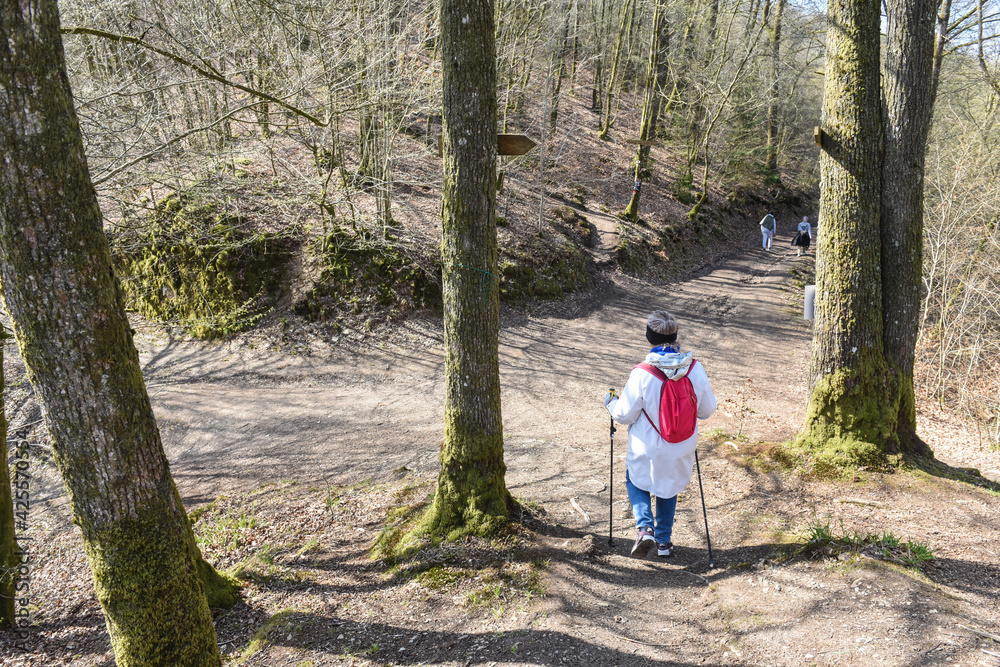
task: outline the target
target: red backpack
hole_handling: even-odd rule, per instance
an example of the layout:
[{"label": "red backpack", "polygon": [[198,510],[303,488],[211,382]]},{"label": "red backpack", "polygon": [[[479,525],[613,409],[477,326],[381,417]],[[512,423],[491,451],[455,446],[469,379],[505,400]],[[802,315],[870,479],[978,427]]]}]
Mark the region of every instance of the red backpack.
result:
[{"label": "red backpack", "polygon": [[[697,401],[692,384],[687,375],[679,380],[669,380],[661,370],[648,363],[642,363],[634,367],[647,371],[662,382],[659,409],[659,429],[643,408],[642,412],[662,439],[670,443],[679,443],[694,435],[697,418]],[[697,361],[693,360],[688,373]]]}]

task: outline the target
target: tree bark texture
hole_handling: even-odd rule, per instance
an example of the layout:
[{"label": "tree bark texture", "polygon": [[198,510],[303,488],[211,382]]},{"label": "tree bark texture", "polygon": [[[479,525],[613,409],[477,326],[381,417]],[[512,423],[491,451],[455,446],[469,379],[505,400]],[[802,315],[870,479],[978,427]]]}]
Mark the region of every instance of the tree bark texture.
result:
[{"label": "tree bark texture", "polygon": [[[662,0],[656,0],[654,9],[653,28],[650,43],[650,51],[646,74],[645,96],[639,140],[644,142],[653,140],[656,134],[656,129],[669,71],[668,53],[669,45],[669,27],[666,8]],[[650,145],[640,144],[636,154],[634,169],[634,179],[636,183],[647,180],[649,175],[648,164]],[[629,203],[624,212],[625,216],[631,219],[638,218],[641,187],[634,189]]]},{"label": "tree bark texture", "polygon": [[853,463],[866,456],[877,455],[894,433],[896,414],[882,399],[893,391],[883,351],[879,211],[882,138],[879,75],[879,0],[831,0],[829,6],[826,71],[822,124],[826,136],[821,161],[821,195],[817,274],[817,301],[810,383],[812,393],[802,440],[813,448],[840,451]]},{"label": "tree bark texture", "polygon": [[885,397],[898,405],[898,434],[901,446],[929,455],[930,449],[916,438],[916,413],[913,382],[914,353],[919,327],[922,275],[924,156],[936,92],[933,81],[937,0],[888,0],[886,53],[883,63],[883,123],[885,135],[885,153],[882,174],[881,213],[881,258],[885,356],[898,381],[899,395]]},{"label": "tree bark texture", "polygon": [[0,187],[0,269],[4,299],[32,385],[43,409],[55,458],[68,492],[75,522],[79,527],[119,667],[138,665],[221,665],[212,619],[199,575],[200,555],[168,469],[112,265],[67,78],[55,0],[0,0],[0,27],[5,38],[0,45]]},{"label": "tree bark texture", "polygon": [[444,164],[442,215],[443,296],[446,358],[446,392],[441,466],[434,501],[423,525],[433,533],[453,539],[464,534],[490,534],[507,524],[509,494],[505,487],[498,354],[499,292],[495,203],[497,145],[496,128],[494,9],[492,0],[442,0],[440,21],[442,53]]}]

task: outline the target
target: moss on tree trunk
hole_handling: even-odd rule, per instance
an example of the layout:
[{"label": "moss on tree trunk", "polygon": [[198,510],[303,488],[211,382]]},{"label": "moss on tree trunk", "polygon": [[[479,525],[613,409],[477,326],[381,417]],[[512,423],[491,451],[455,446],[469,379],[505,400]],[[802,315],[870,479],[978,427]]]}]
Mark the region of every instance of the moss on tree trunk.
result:
[{"label": "moss on tree trunk", "polygon": [[847,0],[831,4],[823,126],[827,136],[821,161],[821,231],[817,256],[817,314],[811,375],[813,391],[805,429],[798,439],[839,463],[864,464],[892,450],[931,455],[930,449],[917,437],[913,366],[920,307],[924,154],[934,98],[934,34],[936,2],[892,0],[887,4],[886,52],[879,81],[879,4],[870,0]]},{"label": "moss on tree trunk", "polygon": [[817,301],[810,383],[812,393],[804,431],[798,437],[802,445],[836,454],[836,459],[864,460],[895,445],[896,406],[886,405],[883,398],[896,392],[896,380],[890,372],[883,352],[879,212],[882,137],[879,78],[879,4],[877,0],[847,0],[829,5],[831,29],[827,33],[826,81],[823,108],[823,127],[827,137],[821,159],[821,225],[817,258]]},{"label": "moss on tree trunk", "polygon": [[54,456],[68,492],[75,523],[79,526],[119,667],[138,665],[221,665],[213,623],[199,573],[199,559],[191,528],[172,481],[125,313],[87,164],[67,79],[55,0],[1,0],[0,27],[6,37],[0,53],[0,149],[6,160],[0,175],[0,270],[5,302],[28,374],[44,413]]},{"label": "moss on tree trunk", "polygon": [[497,275],[497,242],[495,217],[496,125],[494,6],[492,0],[444,0],[441,5],[444,177],[442,212],[442,248],[446,375],[444,437],[440,455],[441,467],[434,499],[421,525],[421,529],[450,539],[466,534],[489,535],[507,523],[509,495],[505,487],[498,355],[499,317],[499,279]]}]

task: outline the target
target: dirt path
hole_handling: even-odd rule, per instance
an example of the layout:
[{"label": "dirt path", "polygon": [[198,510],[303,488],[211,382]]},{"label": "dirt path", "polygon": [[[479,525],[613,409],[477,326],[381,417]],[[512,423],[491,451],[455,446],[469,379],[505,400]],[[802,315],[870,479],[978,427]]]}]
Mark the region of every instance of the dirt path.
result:
[{"label": "dirt path", "polygon": [[[303,573],[310,585],[250,594],[243,613],[219,623],[225,650],[242,650],[252,630],[281,609],[311,610],[248,664],[639,665],[849,665],[1000,664],[1000,646],[961,627],[996,629],[1000,616],[1000,513],[996,497],[942,480],[872,475],[853,488],[753,469],[742,457],[748,444],[719,438],[702,451],[702,468],[717,568],[708,568],[700,504],[694,487],[681,495],[675,531],[678,555],[670,561],[637,561],[624,557],[634,535],[624,491],[624,430],[615,449],[614,548],[608,547],[608,418],[600,401],[608,386],[620,386],[645,351],[644,318],[653,308],[671,309],[681,323],[680,343],[704,364],[721,406],[701,427],[702,434],[742,432],[751,442],[787,440],[802,422],[811,331],[787,287],[789,271],[798,260],[783,237],[769,254],[757,248],[721,263],[708,273],[674,285],[651,287],[618,275],[603,280],[594,292],[533,313],[507,313],[502,324],[500,352],[508,487],[546,511],[539,541],[548,561],[544,599],[517,607],[471,611],[383,579],[364,555],[391,499],[324,524],[322,504],[311,496],[295,496],[295,522],[322,547]],[[145,373],[177,485],[190,507],[271,484],[292,489],[283,479],[316,486],[431,479],[437,471],[444,383],[440,328],[431,321],[408,321],[383,346],[327,345],[318,340],[296,355],[247,344],[212,346],[145,337],[140,344]],[[768,560],[788,537],[822,521],[856,530],[884,530],[931,545],[939,559],[937,568],[915,576],[864,558],[852,561],[795,559],[778,565]],[[76,624],[69,635],[54,633],[35,659],[10,664],[108,664],[93,603],[81,592],[79,606],[59,613]],[[45,528],[53,534],[66,527],[63,497],[54,483],[43,494],[53,507]],[[958,447],[952,464],[981,465],[996,454]],[[594,214],[604,253],[612,247],[613,221]],[[88,578],[82,560],[46,576]],[[88,650],[78,659],[59,653],[67,638]]]},{"label": "dirt path", "polygon": [[[744,404],[744,435],[773,441],[789,437],[800,422],[805,399],[803,379],[810,333],[783,288],[795,253],[777,245],[772,253],[755,251],[727,261],[708,274],[677,285],[652,288],[620,276],[604,282],[596,292],[560,305],[560,313],[530,317],[512,315],[502,327],[500,355],[509,482],[515,492],[543,501],[551,500],[552,478],[606,477],[607,419],[600,402],[608,386],[622,386],[629,370],[645,354],[644,319],[653,308],[668,308],[680,318],[682,346],[694,350],[708,372],[721,404],[718,414],[701,425],[702,431],[739,429],[740,404]],[[403,466],[422,476],[436,472],[444,387],[441,333],[434,324],[420,322],[401,325],[398,346],[356,350],[348,354],[330,347],[295,356],[235,346],[223,347],[149,340],[140,343],[145,373],[174,474],[187,503],[204,503],[221,493],[282,479],[347,483],[362,479],[383,480]],[[552,469],[550,458],[557,458],[563,468]]]}]

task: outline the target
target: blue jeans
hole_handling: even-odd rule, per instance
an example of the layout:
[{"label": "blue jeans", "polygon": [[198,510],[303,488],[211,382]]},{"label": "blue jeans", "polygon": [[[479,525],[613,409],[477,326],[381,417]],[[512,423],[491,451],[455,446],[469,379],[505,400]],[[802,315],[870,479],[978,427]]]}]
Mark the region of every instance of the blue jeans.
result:
[{"label": "blue jeans", "polygon": [[632,484],[626,470],[626,487],[638,530],[644,528],[653,529],[655,541],[659,544],[665,544],[671,541],[673,524],[675,515],[677,496],[667,499],[656,497],[656,521],[654,530],[654,519],[652,510],[651,494],[638,488]]}]

